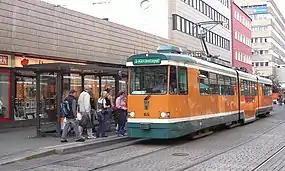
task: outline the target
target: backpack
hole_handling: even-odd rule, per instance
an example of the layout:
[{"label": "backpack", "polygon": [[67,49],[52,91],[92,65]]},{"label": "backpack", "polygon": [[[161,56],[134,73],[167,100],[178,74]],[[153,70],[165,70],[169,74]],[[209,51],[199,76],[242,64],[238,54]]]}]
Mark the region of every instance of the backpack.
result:
[{"label": "backpack", "polygon": [[70,109],[68,101],[65,101],[61,103],[60,106],[60,110],[63,117],[67,116],[68,114],[69,116]]}]

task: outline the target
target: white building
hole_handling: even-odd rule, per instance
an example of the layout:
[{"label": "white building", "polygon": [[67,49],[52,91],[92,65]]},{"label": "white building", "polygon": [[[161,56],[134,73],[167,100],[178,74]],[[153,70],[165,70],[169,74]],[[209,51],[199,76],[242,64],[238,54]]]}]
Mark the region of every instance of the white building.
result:
[{"label": "white building", "polygon": [[282,6],[278,7],[274,0],[269,1],[267,0],[234,0],[245,12],[251,16],[252,20],[252,50],[253,48],[252,57],[252,62],[254,73],[264,76],[276,75],[277,73],[276,66],[284,64],[285,58],[285,31],[285,21],[283,16],[280,10],[282,10]]},{"label": "white building", "polygon": [[213,55],[220,55],[220,58],[232,62],[231,41],[231,24],[230,20],[231,16],[230,7],[231,4],[229,0],[101,0],[103,1],[87,0],[82,1],[76,0],[44,0],[50,3],[55,3],[71,9],[101,18],[107,18],[111,21],[117,23],[150,33],[170,40],[173,44],[177,44],[182,48],[198,51],[202,50],[200,41],[197,37],[197,27],[195,27],[195,23],[206,21],[224,21],[225,25],[219,25],[207,33],[207,37],[206,39],[209,52]]},{"label": "white building", "polygon": [[229,0],[172,0],[171,11],[173,26],[170,36],[170,39],[176,43],[191,50],[201,50],[201,44],[197,36],[197,31],[195,23],[206,21],[223,21],[227,24],[217,26],[207,33],[206,42],[207,40],[207,45],[211,54],[216,55],[220,55],[220,58],[227,60],[231,62],[232,61],[231,34],[231,21],[230,23],[231,15],[231,11],[230,4]]}]

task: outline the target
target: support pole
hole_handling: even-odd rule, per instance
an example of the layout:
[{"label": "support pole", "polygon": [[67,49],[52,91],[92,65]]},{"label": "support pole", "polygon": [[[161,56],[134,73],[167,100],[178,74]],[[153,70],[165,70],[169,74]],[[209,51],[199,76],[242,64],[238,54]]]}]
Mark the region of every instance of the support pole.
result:
[{"label": "support pole", "polygon": [[39,72],[36,72],[36,101],[37,105],[36,106],[37,122],[38,123],[37,126],[37,135],[38,137],[41,136],[41,114],[40,116],[41,110],[40,110],[41,108],[41,103],[40,94],[41,90],[40,83],[41,79],[40,74]]},{"label": "support pole", "polygon": [[99,95],[98,93],[99,97],[98,95],[99,98],[101,96],[102,88],[102,76],[98,76],[99,80],[99,93],[98,91]]},{"label": "support pole", "polygon": [[114,76],[115,80],[115,95],[116,97],[119,92],[119,75],[116,75]]},{"label": "support pole", "polygon": [[84,83],[85,85],[84,80],[85,75],[83,74],[81,74],[81,92],[84,91]]},{"label": "support pole", "polygon": [[56,99],[57,103],[56,104],[57,120],[57,134],[60,138],[61,132],[61,122],[60,109],[60,105],[62,102],[62,92],[63,78],[62,73],[57,73],[56,88],[56,93],[57,91],[56,95],[57,95]]}]

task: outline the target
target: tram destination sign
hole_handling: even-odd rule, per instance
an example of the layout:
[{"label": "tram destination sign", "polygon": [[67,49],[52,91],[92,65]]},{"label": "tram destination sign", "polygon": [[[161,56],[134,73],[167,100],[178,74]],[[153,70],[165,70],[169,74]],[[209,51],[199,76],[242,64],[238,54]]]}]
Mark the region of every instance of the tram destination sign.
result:
[{"label": "tram destination sign", "polygon": [[140,65],[155,64],[161,64],[161,59],[159,58],[137,58],[133,60],[133,64],[136,65]]}]

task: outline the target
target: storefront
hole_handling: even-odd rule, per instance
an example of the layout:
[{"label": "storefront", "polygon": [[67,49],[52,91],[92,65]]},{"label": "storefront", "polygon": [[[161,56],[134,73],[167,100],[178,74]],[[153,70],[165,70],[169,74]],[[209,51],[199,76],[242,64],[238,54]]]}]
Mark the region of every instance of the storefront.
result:
[{"label": "storefront", "polygon": [[[22,121],[29,120],[37,120],[37,105],[36,94],[37,90],[36,87],[37,77],[35,71],[23,66],[28,66],[38,64],[53,64],[61,63],[66,64],[87,65],[84,63],[78,63],[39,58],[8,55],[4,54],[0,55],[0,118],[0,122]],[[56,120],[56,93],[56,80],[57,76],[55,72],[49,72],[40,74],[40,102],[41,118],[47,118],[50,120]],[[100,91],[108,87],[112,90],[113,96],[115,96],[115,78],[111,76],[84,75],[84,84],[92,86],[92,96],[94,99],[98,99]],[[63,90],[63,95],[71,89],[77,90],[76,96],[79,96],[82,86],[82,75],[78,73],[68,73],[63,76],[62,84]],[[126,91],[127,83],[127,78],[123,78],[119,82],[119,89]]]}]

